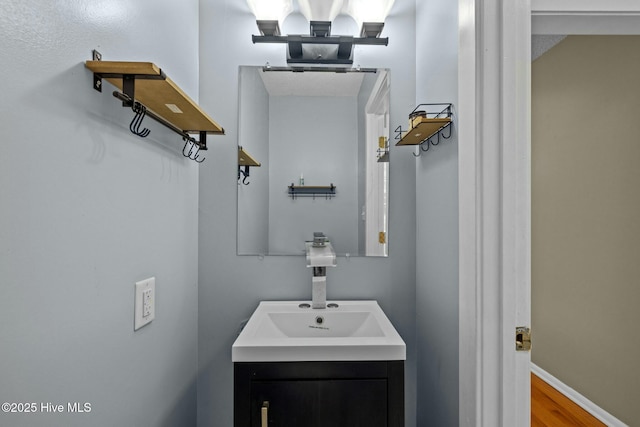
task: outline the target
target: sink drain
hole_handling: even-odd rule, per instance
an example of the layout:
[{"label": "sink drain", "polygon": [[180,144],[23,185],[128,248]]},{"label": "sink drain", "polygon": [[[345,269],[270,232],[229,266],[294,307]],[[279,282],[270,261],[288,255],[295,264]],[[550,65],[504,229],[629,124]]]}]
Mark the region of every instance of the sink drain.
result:
[{"label": "sink drain", "polygon": [[324,318],[321,316],[317,316],[315,320],[316,322],[316,324],[320,325],[324,323]]}]

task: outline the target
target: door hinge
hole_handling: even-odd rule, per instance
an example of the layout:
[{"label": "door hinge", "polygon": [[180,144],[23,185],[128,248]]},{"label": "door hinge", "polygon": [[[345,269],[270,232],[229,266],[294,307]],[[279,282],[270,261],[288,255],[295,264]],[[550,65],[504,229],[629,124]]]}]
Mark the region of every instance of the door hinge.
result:
[{"label": "door hinge", "polygon": [[531,332],[530,328],[523,326],[520,327],[516,327],[516,335],[515,333],[516,341],[516,351],[531,351]]}]

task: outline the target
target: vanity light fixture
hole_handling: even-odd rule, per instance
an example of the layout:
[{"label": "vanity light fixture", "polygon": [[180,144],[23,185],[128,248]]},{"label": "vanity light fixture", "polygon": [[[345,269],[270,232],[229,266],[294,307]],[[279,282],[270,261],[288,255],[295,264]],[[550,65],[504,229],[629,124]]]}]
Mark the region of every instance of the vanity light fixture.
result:
[{"label": "vanity light fixture", "polygon": [[287,64],[334,64],[349,65],[353,64],[353,45],[388,45],[388,38],[384,38],[372,36],[360,37],[331,35],[331,21],[310,21],[310,35],[290,35],[286,36],[274,35],[266,35],[261,28],[262,35],[252,35],[252,43],[282,43],[287,44]]},{"label": "vanity light fixture", "polygon": [[363,22],[361,29],[360,37],[371,37],[375,38],[379,37],[381,33],[384,26],[384,22]]},{"label": "vanity light fixture", "polygon": [[283,67],[272,66],[267,62],[262,68],[262,72],[292,72],[296,73],[311,72],[329,72],[338,74],[351,73],[377,73],[379,69],[373,68],[366,68],[358,66],[353,68],[341,67],[317,66],[301,66],[295,65]]},{"label": "vanity light fixture", "polygon": [[[388,45],[388,38],[380,37],[384,25],[384,21],[395,0],[298,0],[300,11],[310,23],[309,35],[293,35],[281,36],[280,23],[292,10],[292,0],[246,0],[257,19],[257,23],[260,35],[252,35],[252,43],[287,43],[287,64],[318,64],[349,65],[353,64],[353,45]],[[339,13],[346,13],[353,17],[361,28],[359,37],[348,35],[331,35],[331,23]],[[273,12],[266,13],[268,8],[265,4],[275,4]]]},{"label": "vanity light fixture", "polygon": [[257,20],[256,22],[261,35],[264,36],[280,36],[280,31],[279,24],[277,20]]},{"label": "vanity light fixture", "polygon": [[327,37],[331,35],[331,21],[325,21],[311,20],[310,23],[310,35],[314,37]]}]

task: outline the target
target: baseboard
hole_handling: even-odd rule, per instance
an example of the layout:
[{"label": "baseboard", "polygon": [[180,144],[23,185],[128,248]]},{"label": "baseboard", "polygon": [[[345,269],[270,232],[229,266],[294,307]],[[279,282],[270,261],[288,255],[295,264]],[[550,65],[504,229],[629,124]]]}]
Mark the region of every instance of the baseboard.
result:
[{"label": "baseboard", "polygon": [[531,363],[531,372],[536,375],[578,405],[588,412],[596,418],[610,427],[629,427],[628,425],[619,420],[603,409],[546,371],[533,363]]}]

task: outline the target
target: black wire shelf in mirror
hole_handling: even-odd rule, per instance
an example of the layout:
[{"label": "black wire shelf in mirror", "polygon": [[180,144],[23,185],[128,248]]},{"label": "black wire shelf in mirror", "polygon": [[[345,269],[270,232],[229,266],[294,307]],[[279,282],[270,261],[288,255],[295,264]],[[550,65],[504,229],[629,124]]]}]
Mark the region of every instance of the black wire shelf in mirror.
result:
[{"label": "black wire shelf in mirror", "polygon": [[324,196],[325,199],[330,199],[336,195],[336,187],[333,183],[328,186],[297,186],[292,183],[288,188],[288,192],[289,196],[293,199],[300,197],[313,197],[314,199],[318,196]]}]

